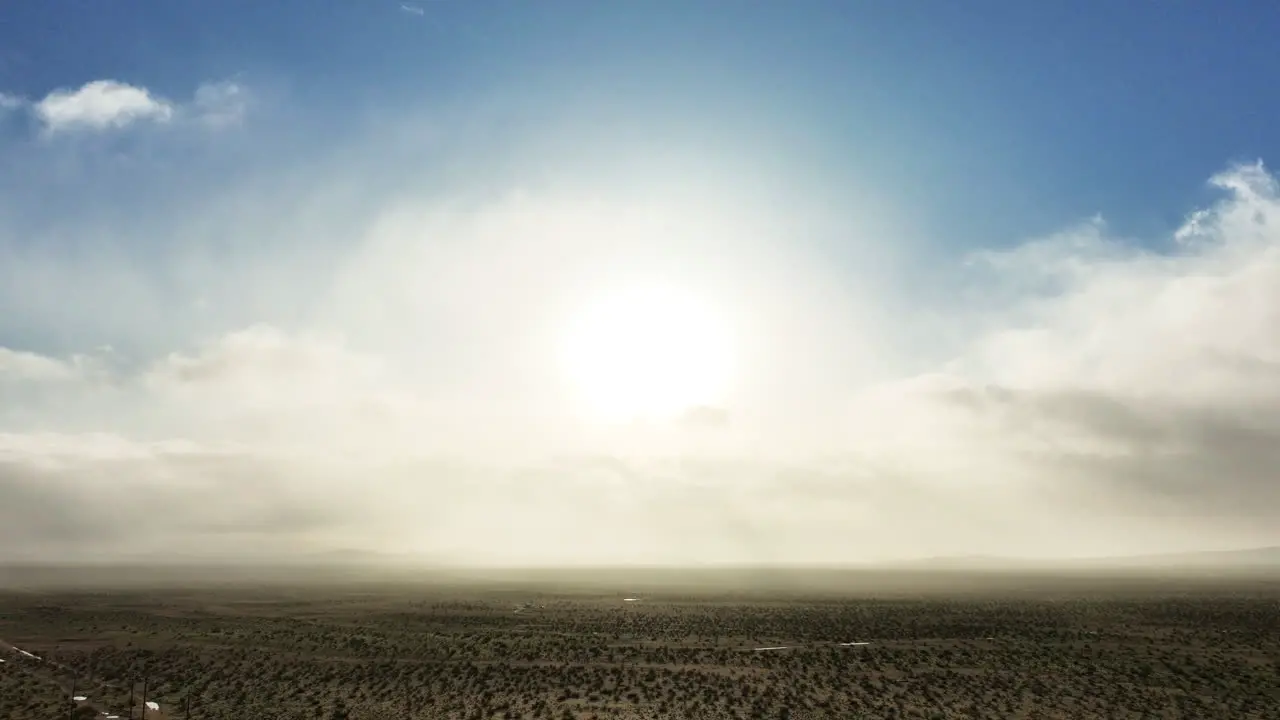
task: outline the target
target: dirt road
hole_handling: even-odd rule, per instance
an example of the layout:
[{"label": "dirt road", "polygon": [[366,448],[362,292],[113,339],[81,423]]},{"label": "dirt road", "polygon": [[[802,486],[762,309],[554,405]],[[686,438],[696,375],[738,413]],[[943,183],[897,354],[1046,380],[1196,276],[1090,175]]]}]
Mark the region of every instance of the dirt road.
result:
[{"label": "dirt road", "polygon": [[[4,667],[18,672],[22,672],[55,685],[69,697],[72,697],[72,684],[57,677],[56,670],[75,676],[75,670],[62,664],[22,649],[0,638],[0,659],[5,660]],[[85,696],[86,700],[77,702],[77,706],[93,708],[97,716],[106,720],[113,717],[124,719],[131,717],[130,712],[102,706],[95,700],[95,695],[100,694],[103,688],[126,689],[119,685],[103,681],[99,681],[75,688],[75,696]],[[168,715],[162,710],[146,709],[146,720],[170,720]],[[132,717],[140,719],[141,713],[134,710]]]}]

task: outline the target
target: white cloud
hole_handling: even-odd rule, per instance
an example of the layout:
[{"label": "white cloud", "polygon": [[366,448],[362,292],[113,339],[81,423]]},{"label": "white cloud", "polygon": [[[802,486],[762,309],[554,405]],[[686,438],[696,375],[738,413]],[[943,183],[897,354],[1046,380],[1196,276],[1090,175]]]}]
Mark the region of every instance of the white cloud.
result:
[{"label": "white cloud", "polygon": [[55,134],[83,131],[105,131],[145,123],[170,125],[178,121],[193,122],[212,128],[221,128],[241,124],[249,107],[250,95],[243,84],[231,80],[204,83],[198,86],[190,102],[180,102],[160,96],[147,88],[109,79],[89,81],[78,88],[58,88],[36,102],[0,91],[0,110],[29,110],[40,123],[46,133]]},{"label": "white cloud", "polygon": [[36,114],[51,133],[79,129],[102,129],[125,126],[140,121],[166,122],[173,118],[176,109],[171,102],[154,96],[147,89],[111,80],[98,80],[89,82],[75,90],[66,89],[53,91],[33,106]]},{"label": "white cloud", "polygon": [[1016,322],[976,339],[966,359],[967,371],[987,380],[1018,387],[1087,388],[1110,393],[1217,403],[1280,402],[1280,341],[1275,312],[1280,276],[1280,200],[1274,179],[1257,166],[1244,166],[1215,177],[1213,182],[1232,196],[1209,211],[1198,213],[1176,234],[1182,244],[1172,252],[1138,251],[1106,239],[1096,227],[988,257],[1002,266],[1000,274],[1017,279],[1053,277],[1053,290],[1022,297]]}]

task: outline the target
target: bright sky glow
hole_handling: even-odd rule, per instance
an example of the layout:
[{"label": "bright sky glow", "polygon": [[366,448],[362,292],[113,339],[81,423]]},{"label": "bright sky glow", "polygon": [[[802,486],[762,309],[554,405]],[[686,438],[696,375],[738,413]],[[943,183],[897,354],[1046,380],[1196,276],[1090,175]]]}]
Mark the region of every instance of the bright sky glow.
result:
[{"label": "bright sky glow", "polygon": [[667,420],[700,405],[722,405],[733,373],[732,348],[726,323],[696,298],[664,287],[627,290],[588,305],[569,331],[565,349],[566,370],[591,414],[608,421]]},{"label": "bright sky glow", "polygon": [[130,3],[12,2],[0,27],[0,558],[271,557],[340,550],[395,552],[466,563],[832,562],[960,554],[1050,557],[1280,545],[1280,208],[1276,33],[1280,4],[1123,2],[753,3],[733,7],[676,0],[347,3],[137,0]]}]

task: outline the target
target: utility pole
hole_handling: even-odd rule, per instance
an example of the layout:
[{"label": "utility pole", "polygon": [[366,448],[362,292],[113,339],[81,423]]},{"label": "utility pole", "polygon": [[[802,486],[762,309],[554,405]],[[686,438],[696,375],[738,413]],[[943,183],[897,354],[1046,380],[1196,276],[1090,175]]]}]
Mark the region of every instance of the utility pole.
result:
[{"label": "utility pole", "polygon": [[146,703],[147,693],[147,678],[144,678],[143,683],[141,714],[141,720],[145,720],[147,707]]},{"label": "utility pole", "polygon": [[69,711],[69,720],[74,720],[76,707],[76,703],[75,699],[76,693],[76,684],[77,678],[73,673],[73,678],[71,688],[71,701]]},{"label": "utility pole", "polygon": [[190,720],[191,697],[189,691],[185,698],[185,720]]},{"label": "utility pole", "polygon": [[130,676],[130,687],[129,710],[129,717],[132,718],[134,713],[136,677]]}]

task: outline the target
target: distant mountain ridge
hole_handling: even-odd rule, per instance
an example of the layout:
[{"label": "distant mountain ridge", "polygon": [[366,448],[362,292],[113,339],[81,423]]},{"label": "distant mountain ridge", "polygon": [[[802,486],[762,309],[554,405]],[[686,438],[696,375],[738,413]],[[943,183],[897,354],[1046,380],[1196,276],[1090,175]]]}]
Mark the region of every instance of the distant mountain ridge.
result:
[{"label": "distant mountain ridge", "polygon": [[1127,563],[1144,563],[1170,565],[1186,564],[1195,566],[1218,565],[1233,566],[1280,565],[1280,546],[1270,546],[1253,548],[1229,550],[1215,550],[1175,553],[1150,554],[1115,558],[1114,562]]},{"label": "distant mountain ridge", "polygon": [[1151,569],[1280,568],[1280,545],[1241,549],[1068,558],[1037,558],[976,554],[828,564],[789,563],[758,565],[747,563],[710,564],[692,563],[684,566],[673,564],[598,566],[563,565],[498,567],[485,564],[471,565],[428,554],[384,552],[349,548],[296,552],[262,553],[254,555],[170,553],[68,557],[60,560],[14,557],[0,559],[0,565],[37,566],[78,566],[87,565],[132,566],[242,567],[253,568],[282,567],[351,570],[366,569],[511,570],[688,569],[703,568],[708,570],[791,569],[833,569],[887,571],[1038,571],[1104,569]]},{"label": "distant mountain ridge", "polygon": [[1224,568],[1253,568],[1280,567],[1280,546],[1261,547],[1227,550],[1213,550],[1116,556],[1099,556],[1057,559],[1019,558],[1010,556],[974,555],[939,556],[896,563],[880,563],[881,567],[895,565],[913,569],[962,570],[1031,569],[1120,568],[1175,568],[1180,567],[1201,569]]}]

